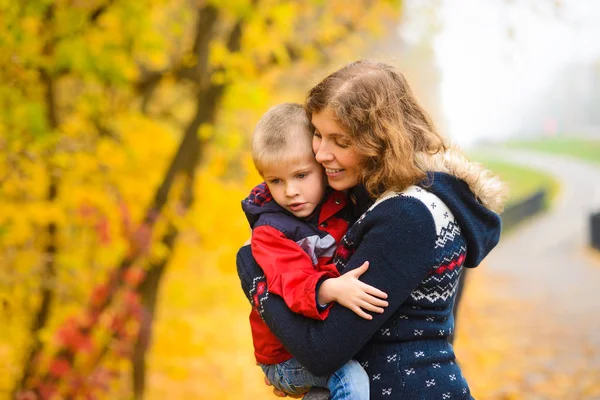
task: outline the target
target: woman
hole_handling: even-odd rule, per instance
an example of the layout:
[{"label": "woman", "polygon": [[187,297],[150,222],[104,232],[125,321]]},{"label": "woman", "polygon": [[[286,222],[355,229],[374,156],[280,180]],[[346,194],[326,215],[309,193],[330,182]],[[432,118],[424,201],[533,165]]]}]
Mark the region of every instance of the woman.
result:
[{"label": "woman", "polygon": [[[461,373],[448,338],[453,332],[454,322],[452,311],[461,270],[476,267],[498,242],[501,229],[500,213],[504,198],[503,186],[499,180],[476,164],[470,163],[455,150],[448,149],[425,111],[419,106],[402,74],[389,65],[366,60],[350,64],[327,77],[308,93],[305,108],[315,128],[313,146],[317,161],[325,167],[330,186],[338,190],[346,190],[351,199],[360,199],[366,191],[372,200],[370,207],[358,201],[355,207],[360,217],[352,226],[340,244],[334,262],[344,274],[369,260],[371,266],[359,279],[388,294],[388,306],[382,314],[374,314],[372,320],[361,319],[347,309],[334,305],[326,321],[313,321],[289,311],[281,299],[266,292],[260,293],[261,315],[275,334],[303,365],[318,375],[327,375],[354,357],[363,365],[370,376],[371,399],[416,399],[471,398],[468,385]],[[256,296],[256,284],[262,276],[247,245],[238,252],[238,273],[247,296]]]}]

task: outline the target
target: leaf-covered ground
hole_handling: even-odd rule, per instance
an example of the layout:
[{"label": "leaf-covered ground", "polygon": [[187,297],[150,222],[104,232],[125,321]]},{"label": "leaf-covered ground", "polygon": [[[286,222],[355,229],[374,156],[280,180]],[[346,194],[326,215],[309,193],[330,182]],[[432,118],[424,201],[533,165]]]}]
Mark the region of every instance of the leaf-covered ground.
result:
[{"label": "leaf-covered ground", "polygon": [[[483,267],[470,273],[457,325],[458,336],[455,345],[457,356],[476,398],[487,399],[600,399],[600,340],[581,341],[581,335],[577,333],[579,329],[591,329],[589,325],[594,322],[586,315],[571,315],[568,320],[564,320],[561,312],[552,313],[556,305],[547,303],[547,299],[534,296],[526,300],[507,296],[516,282],[487,270]],[[541,315],[538,310],[546,310]]]},{"label": "leaf-covered ground", "polygon": [[[483,399],[600,399],[600,340],[581,342],[581,335],[576,334],[577,326],[589,330],[590,319],[585,315],[574,315],[567,321],[563,320],[560,313],[553,314],[551,305],[543,304],[548,299],[532,297],[527,298],[508,298],[507,294],[514,293],[515,281],[483,267],[470,272],[457,325],[458,333],[455,347],[459,361],[470,384],[475,398]],[[172,271],[167,278],[163,292],[165,302],[158,317],[148,379],[148,399],[178,398],[212,399],[273,398],[268,389],[262,382],[262,372],[254,364],[248,319],[249,306],[242,294],[236,276],[230,272],[214,271],[202,271],[190,265],[190,269]],[[589,257],[597,257],[600,266],[600,256],[590,252]],[[540,309],[549,310],[545,315],[538,315]]]}]

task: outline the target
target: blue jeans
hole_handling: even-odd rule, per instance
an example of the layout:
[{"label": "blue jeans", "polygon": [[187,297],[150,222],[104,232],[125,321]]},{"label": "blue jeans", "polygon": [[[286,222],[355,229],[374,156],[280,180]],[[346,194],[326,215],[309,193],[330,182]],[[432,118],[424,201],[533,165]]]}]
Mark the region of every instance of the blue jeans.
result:
[{"label": "blue jeans", "polygon": [[366,372],[357,361],[351,360],[330,376],[316,376],[303,367],[296,359],[293,358],[281,363],[269,365],[265,364],[260,365],[270,382],[278,389],[290,394],[302,394],[308,391],[312,387],[320,387],[329,389],[330,393],[330,399],[335,400],[349,399],[352,400],[369,400],[369,378]]}]

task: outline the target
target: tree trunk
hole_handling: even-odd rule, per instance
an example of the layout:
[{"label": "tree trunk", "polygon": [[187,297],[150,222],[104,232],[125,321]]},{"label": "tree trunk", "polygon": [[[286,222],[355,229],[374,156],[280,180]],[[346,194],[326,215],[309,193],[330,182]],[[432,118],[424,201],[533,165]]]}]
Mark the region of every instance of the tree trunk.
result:
[{"label": "tree trunk", "polygon": [[[161,241],[169,248],[169,256],[155,264],[151,265],[144,280],[138,290],[142,297],[142,321],[132,356],[134,397],[139,400],[143,398],[145,379],[145,356],[151,340],[153,323],[160,284],[161,279],[168,263],[179,232],[172,225]],[[213,123],[218,107],[223,95],[224,87],[220,86],[212,86],[204,93],[200,94],[198,98],[203,98],[206,102],[199,102],[197,107],[196,116],[186,131],[182,146],[186,151],[176,156],[169,168],[167,175],[174,179],[177,173],[185,173],[187,180],[185,190],[181,200],[182,212],[186,213],[193,204],[193,187],[195,180],[195,171],[201,157],[202,144],[197,135],[198,128],[204,123]],[[156,199],[166,199],[167,192],[161,187],[157,193]]]},{"label": "tree trunk", "polygon": [[[39,307],[33,318],[30,330],[30,335],[32,342],[26,353],[21,376],[13,390],[13,396],[26,385],[36,366],[35,359],[42,347],[42,343],[38,333],[47,325],[54,296],[54,289],[56,274],[55,262],[57,250],[57,225],[51,221],[46,228],[47,242],[44,248],[40,287],[40,295],[41,299]],[[55,86],[53,79],[47,72],[42,70],[41,75],[46,91],[46,115],[50,129],[54,131],[58,126]],[[50,204],[56,200],[59,186],[59,181],[51,162],[47,167],[50,182],[47,195],[47,200]],[[44,52],[50,54],[53,50],[47,45]],[[48,19],[52,14],[52,7],[49,8]]]},{"label": "tree trunk", "polygon": [[[154,318],[160,282],[166,267],[169,259],[167,258],[151,266],[144,280],[138,289],[138,291],[142,297],[142,318],[138,335],[133,351],[132,357],[133,371],[133,383],[134,399],[138,400],[143,398],[145,386],[146,368],[145,356],[151,340],[151,329]],[[161,241],[171,250],[177,236],[177,232],[174,227],[170,227],[169,231]]]},{"label": "tree trunk", "polygon": [[[174,176],[179,172],[185,173],[188,178],[181,203],[184,214],[193,204],[193,190],[195,179],[195,172],[202,155],[202,143],[199,139],[197,134],[199,127],[203,124],[213,124],[225,89],[225,85],[211,85],[207,89],[200,89],[196,98],[205,100],[197,102],[196,115],[186,130],[184,141],[188,151],[175,158],[170,167],[166,177]],[[161,278],[170,259],[170,255],[166,258],[151,266],[144,281],[139,288],[142,298],[142,321],[132,356],[134,397],[138,400],[143,398],[145,383],[146,368],[145,357],[151,340],[153,323]],[[238,21],[231,33],[228,43],[229,51],[235,51],[239,50],[241,35],[242,21]],[[170,226],[169,232],[163,238],[163,242],[169,249],[169,255],[171,254],[179,231]],[[157,193],[157,199],[163,199],[168,193],[161,188]]]}]

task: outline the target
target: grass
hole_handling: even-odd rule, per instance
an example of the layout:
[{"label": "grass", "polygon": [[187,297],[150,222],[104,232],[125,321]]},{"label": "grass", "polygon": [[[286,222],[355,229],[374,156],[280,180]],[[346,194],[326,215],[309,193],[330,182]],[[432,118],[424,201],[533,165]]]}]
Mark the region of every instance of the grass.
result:
[{"label": "grass", "polygon": [[593,163],[600,164],[600,140],[582,139],[584,138],[561,136],[556,136],[537,139],[527,140],[514,140],[506,143],[506,147],[531,150],[558,155],[562,155],[575,158]]},{"label": "grass", "polygon": [[515,203],[526,198],[542,188],[546,188],[549,192],[548,200],[552,201],[558,193],[560,185],[557,180],[550,175],[541,171],[508,163],[486,158],[481,155],[470,156],[474,160],[481,163],[487,168],[491,170],[509,185],[510,193],[507,205]]}]

